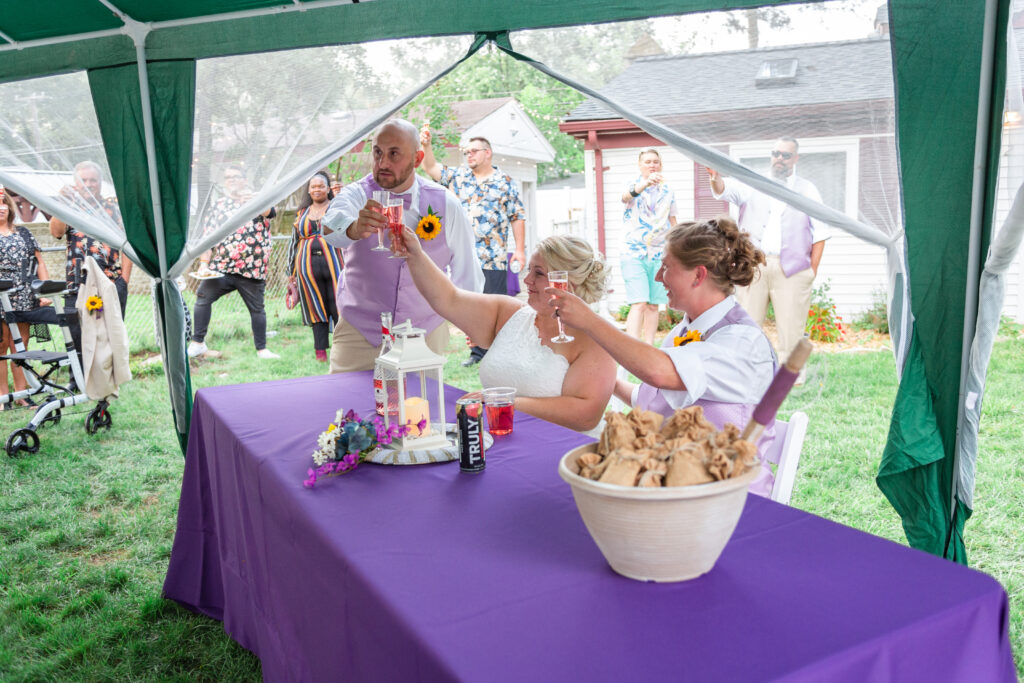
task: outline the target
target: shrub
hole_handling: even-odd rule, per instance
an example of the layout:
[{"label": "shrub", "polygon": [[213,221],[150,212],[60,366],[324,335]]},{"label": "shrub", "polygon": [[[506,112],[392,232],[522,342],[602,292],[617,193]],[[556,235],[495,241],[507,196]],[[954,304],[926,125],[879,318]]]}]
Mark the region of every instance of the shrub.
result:
[{"label": "shrub", "polygon": [[683,317],[683,313],[670,309],[666,308],[666,310],[659,312],[659,317],[658,330],[663,331],[669,331],[682,321]]},{"label": "shrub", "polygon": [[631,308],[630,304],[622,304],[617,310],[614,315],[615,320],[619,322],[624,322],[628,316],[629,312]]},{"label": "shrub", "polygon": [[1003,315],[1000,318],[997,335],[1001,337],[1016,337],[1024,334],[1024,326],[1016,322],[1012,317]]},{"label": "shrub", "polygon": [[884,290],[876,290],[873,295],[873,302],[870,308],[859,315],[851,324],[852,328],[856,330],[871,330],[883,334],[889,334],[889,324],[887,314],[887,296]]},{"label": "shrub", "polygon": [[836,312],[834,303],[829,293],[830,287],[828,280],[812,291],[812,300],[805,329],[811,340],[831,343],[841,341],[845,333],[841,318]]}]

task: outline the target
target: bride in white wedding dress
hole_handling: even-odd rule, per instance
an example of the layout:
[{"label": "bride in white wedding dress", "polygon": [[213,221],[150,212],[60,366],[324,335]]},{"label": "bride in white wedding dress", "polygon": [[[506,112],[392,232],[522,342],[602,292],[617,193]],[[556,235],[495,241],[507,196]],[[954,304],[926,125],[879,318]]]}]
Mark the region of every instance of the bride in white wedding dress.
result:
[{"label": "bride in white wedding dress", "polygon": [[528,295],[526,302],[509,296],[469,292],[455,287],[450,280],[424,253],[415,232],[406,228],[404,242],[410,273],[414,282],[434,311],[461,329],[478,345],[489,349],[478,367],[483,387],[508,386],[517,388],[515,407],[527,413],[578,431],[591,433],[599,427],[615,384],[616,365],[610,356],[586,334],[575,335],[568,326],[565,333],[576,338],[569,343],[555,343],[550,340],[559,333],[557,320],[551,316],[544,290],[548,285],[547,272],[560,270],[568,272],[570,291],[589,303],[599,302],[605,291],[608,275],[604,262],[583,239],[570,236],[555,236],[543,240],[532,255],[523,281]]}]

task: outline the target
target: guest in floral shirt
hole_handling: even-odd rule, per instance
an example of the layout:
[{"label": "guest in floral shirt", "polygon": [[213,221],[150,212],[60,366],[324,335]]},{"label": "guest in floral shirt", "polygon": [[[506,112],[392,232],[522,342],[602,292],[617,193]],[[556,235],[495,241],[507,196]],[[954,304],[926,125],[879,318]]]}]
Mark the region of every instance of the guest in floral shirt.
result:
[{"label": "guest in floral shirt", "polygon": [[[271,249],[270,220],[277,214],[273,206],[227,236],[224,240],[200,257],[200,266],[196,274],[201,279],[194,311],[195,330],[187,352],[191,358],[208,352],[205,340],[211,316],[211,305],[224,295],[237,291],[248,309],[257,356],[262,359],[275,359],[280,357],[266,348],[266,318],[264,304],[267,268]],[[226,195],[218,199],[203,220],[203,233],[207,234],[221,227],[251,196],[244,171],[239,166],[227,166],[223,176]]]},{"label": "guest in floral shirt", "polygon": [[[489,141],[482,137],[471,138],[463,151],[467,164],[454,168],[438,163],[432,151],[430,129],[424,126],[419,138],[424,151],[422,167],[430,177],[456,194],[466,209],[475,232],[477,253],[485,279],[484,293],[508,294],[507,270],[510,263],[515,262],[521,269],[525,264],[525,213],[515,181],[492,164],[493,153]],[[477,363],[487,351],[483,347],[472,346],[470,358],[462,364],[468,366]],[[508,258],[509,229],[515,238],[515,252]]]},{"label": "guest in floral shirt", "polygon": [[627,299],[630,309],[626,322],[626,331],[628,335],[652,345],[657,327],[659,305],[669,302],[665,288],[656,278],[661,265],[664,242],[669,230],[676,225],[677,209],[673,193],[663,179],[661,154],[653,147],[640,151],[638,162],[639,174],[620,196],[624,205],[623,222],[624,233],[620,261]]},{"label": "guest in floral shirt", "polygon": [[[64,297],[65,308],[75,308],[78,290],[84,280],[83,266],[86,256],[92,256],[115,286],[118,293],[122,319],[125,315],[128,293],[128,283],[132,268],[132,262],[122,256],[120,251],[75,229],[54,216],[49,221],[50,234],[57,240],[67,237],[67,248],[65,273],[68,292]],[[86,213],[94,214],[102,210],[117,226],[121,227],[121,218],[116,198],[102,198],[102,169],[93,161],[83,161],[76,165],[74,171],[74,185],[61,189],[61,197]],[[75,342],[76,350],[80,348],[81,333],[77,320],[69,322],[69,329]]]}]

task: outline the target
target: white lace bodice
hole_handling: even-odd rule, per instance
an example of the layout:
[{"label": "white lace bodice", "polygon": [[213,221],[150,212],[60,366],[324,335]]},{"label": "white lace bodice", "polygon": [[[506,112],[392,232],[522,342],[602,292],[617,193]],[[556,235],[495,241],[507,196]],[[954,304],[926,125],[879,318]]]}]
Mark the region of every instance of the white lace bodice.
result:
[{"label": "white lace bodice", "polygon": [[528,306],[523,306],[510,317],[499,331],[479,366],[479,376],[483,387],[509,386],[516,388],[518,395],[532,397],[553,397],[561,394],[563,381],[569,367],[569,360],[542,344],[535,323],[536,311]]}]

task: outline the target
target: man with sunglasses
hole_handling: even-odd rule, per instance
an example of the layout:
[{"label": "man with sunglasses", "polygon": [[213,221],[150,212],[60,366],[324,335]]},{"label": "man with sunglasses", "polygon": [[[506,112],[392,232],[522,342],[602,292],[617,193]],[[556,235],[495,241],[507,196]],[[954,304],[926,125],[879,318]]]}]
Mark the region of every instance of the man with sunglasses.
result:
[{"label": "man with sunglasses", "polygon": [[[420,133],[420,142],[424,152],[422,167],[430,177],[456,194],[469,214],[476,237],[476,249],[485,280],[484,293],[508,294],[508,241],[510,228],[515,240],[515,250],[510,262],[517,262],[521,269],[525,264],[525,213],[515,181],[492,164],[493,153],[489,141],[482,137],[472,137],[463,150],[465,165],[454,169],[437,161],[432,151],[430,130],[425,126]],[[472,345],[470,357],[462,365],[469,366],[479,362],[487,350],[481,347]]]},{"label": "man with sunglasses", "polygon": [[[763,323],[770,300],[774,308],[778,335],[777,352],[784,359],[803,335],[810,306],[813,285],[828,234],[826,225],[777,199],[768,196],[731,179],[724,179],[715,170],[708,168],[710,185],[716,199],[723,199],[739,206],[739,228],[750,233],[754,242],[766,255],[767,263],[761,267],[760,274],[749,287],[737,289],[737,299],[759,325]],[[797,175],[795,169],[799,156],[799,144],[793,137],[783,137],[776,141],[771,152],[770,167],[772,177],[796,192],[817,202],[822,201],[819,191],[811,182]]]}]

